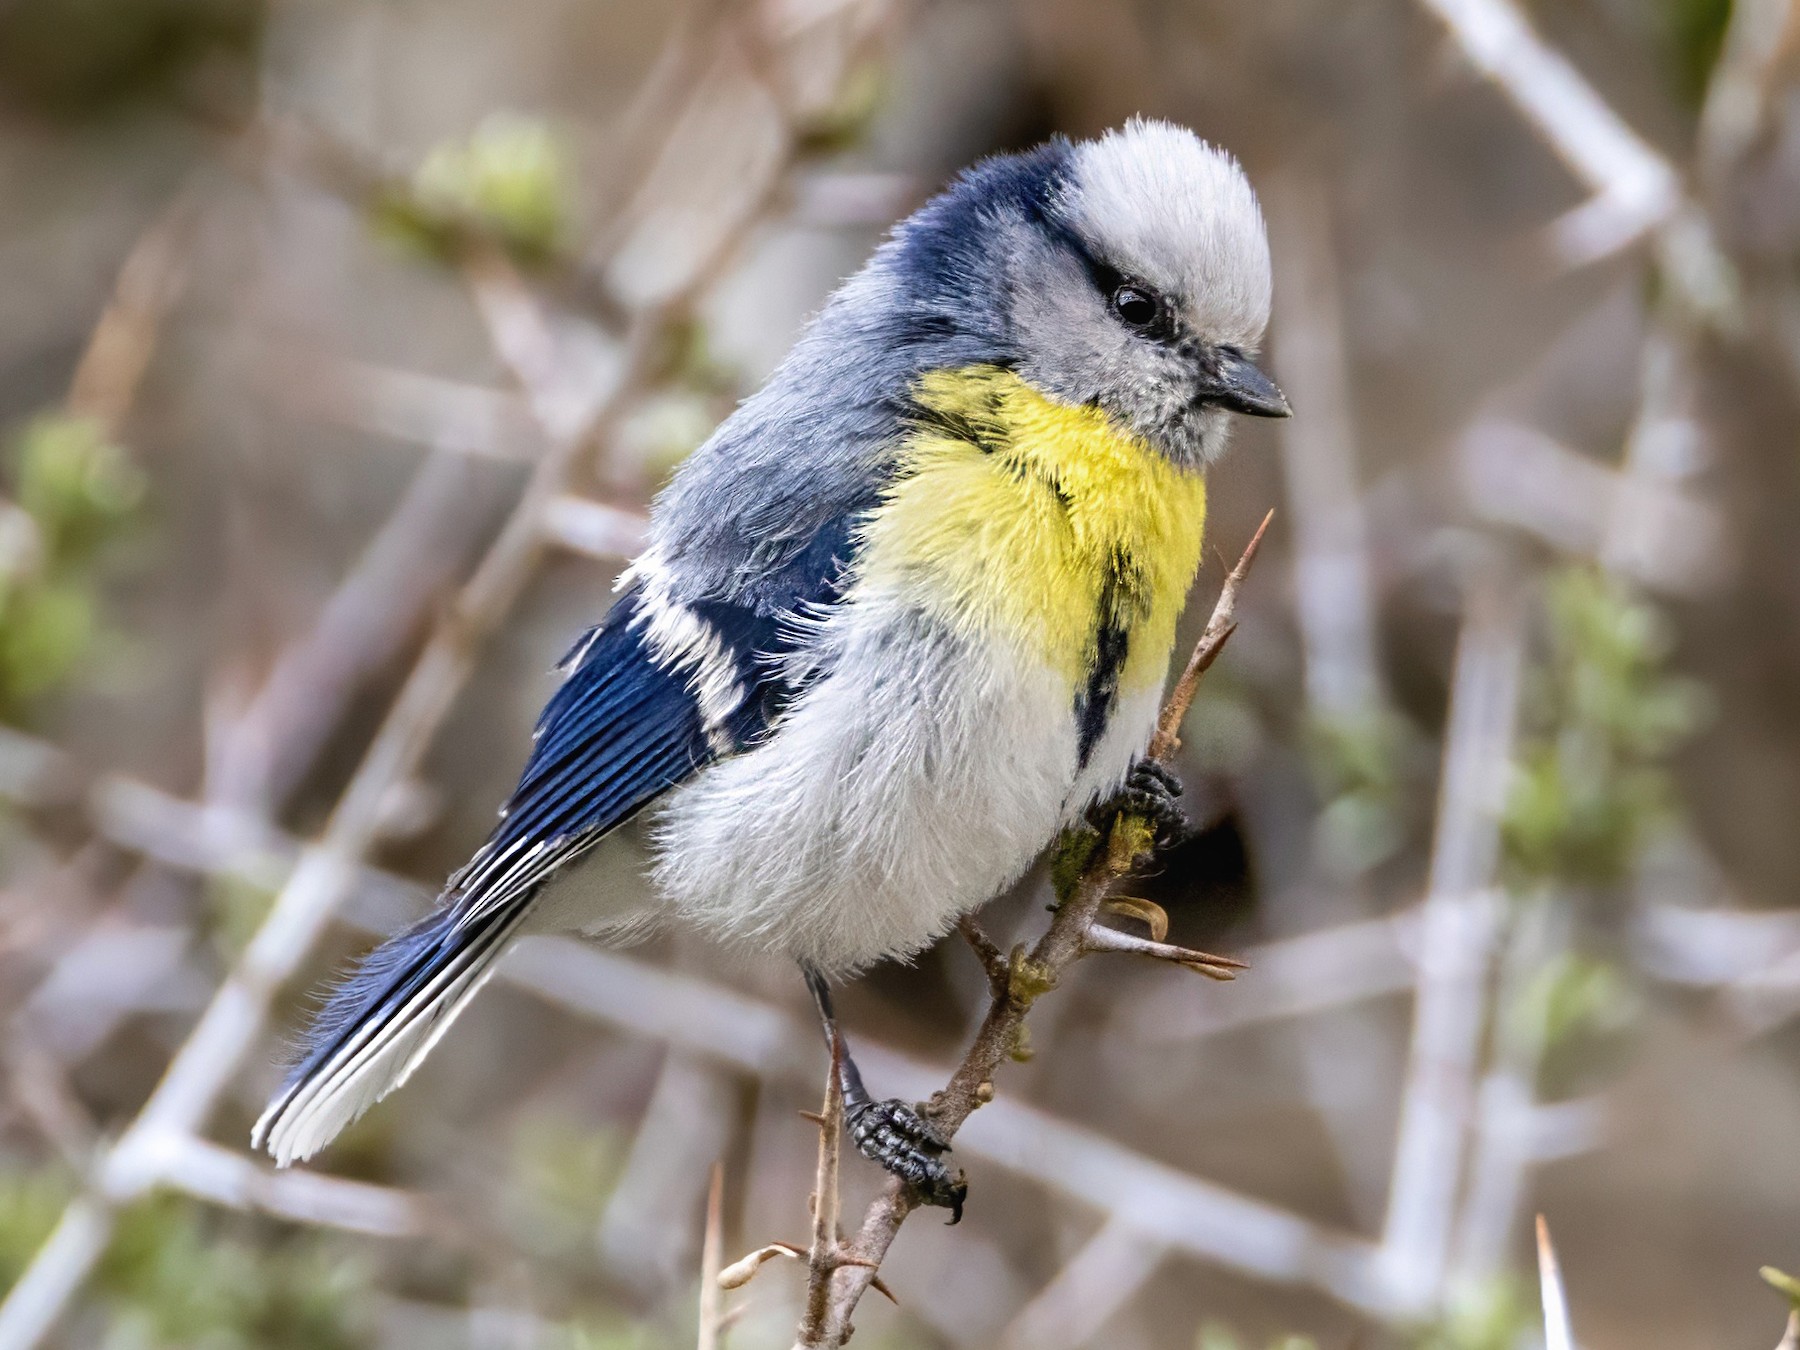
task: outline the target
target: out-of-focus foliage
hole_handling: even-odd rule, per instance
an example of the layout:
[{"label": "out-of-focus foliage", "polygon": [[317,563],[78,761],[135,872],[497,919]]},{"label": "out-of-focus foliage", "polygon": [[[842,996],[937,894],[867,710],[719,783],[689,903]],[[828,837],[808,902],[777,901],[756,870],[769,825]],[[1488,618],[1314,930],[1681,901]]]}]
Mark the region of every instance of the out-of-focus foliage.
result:
[{"label": "out-of-focus foliage", "polygon": [[355,1263],[332,1251],[326,1239],[303,1234],[272,1246],[255,1244],[218,1231],[222,1224],[191,1201],[160,1195],[135,1206],[124,1215],[101,1267],[99,1289],[112,1314],[106,1350],[352,1350],[370,1343],[368,1332],[356,1319],[365,1282]]},{"label": "out-of-focus foliage", "polygon": [[219,874],[207,881],[207,899],[212,921],[211,933],[225,959],[235,958],[247,946],[273,901],[271,892],[240,876]]},{"label": "out-of-focus foliage", "polygon": [[1765,1265],[1759,1272],[1762,1279],[1786,1298],[1793,1312],[1800,1313],[1800,1280],[1775,1267]]},{"label": "out-of-focus foliage", "polygon": [[1406,770],[1417,738],[1404,718],[1386,710],[1373,710],[1355,719],[1315,720],[1309,728],[1308,749],[1314,776],[1325,803],[1315,826],[1315,849],[1328,875],[1344,878],[1357,877],[1392,856],[1405,843],[1410,781]]},{"label": "out-of-focus foliage", "polygon": [[1512,1033],[1549,1051],[1580,1036],[1602,1035],[1618,1031],[1631,1021],[1636,1002],[1629,982],[1614,964],[1564,951],[1535,972],[1508,1013],[1515,1022]]},{"label": "out-of-focus foliage", "polygon": [[745,391],[744,371],[720,356],[704,323],[697,317],[673,324],[659,354],[660,379],[658,388],[625,418],[619,432],[616,454],[623,462],[639,465],[649,481],[662,483],[731,411]]},{"label": "out-of-focus foliage", "polygon": [[1655,10],[1671,74],[1680,97],[1691,107],[1698,107],[1722,48],[1732,10],[1732,0],[1657,0]]},{"label": "out-of-focus foliage", "polygon": [[55,1226],[71,1190],[65,1177],[51,1169],[28,1170],[9,1165],[0,1169],[0,1286],[11,1288],[31,1257]]},{"label": "out-of-focus foliage", "polygon": [[808,112],[799,119],[795,131],[800,151],[811,154],[827,154],[855,147],[865,138],[876,115],[881,109],[888,87],[885,67],[876,62],[865,62],[852,71],[834,101],[825,106]]},{"label": "out-of-focus foliage", "polygon": [[[341,1247],[322,1235],[299,1233],[269,1245],[227,1230],[245,1221],[208,1213],[194,1201],[159,1195],[125,1212],[102,1264],[97,1288],[107,1315],[104,1350],[352,1350],[370,1344],[368,1328],[360,1322],[368,1284]],[[0,1284],[11,1286],[32,1252],[47,1238],[72,1190],[67,1178],[55,1169],[8,1169],[0,1172]]]},{"label": "out-of-focus foliage", "polygon": [[129,524],[144,496],[144,480],[122,449],[110,442],[92,422],[61,415],[44,415],[28,425],[11,446],[5,483],[17,505],[0,501],[0,528],[8,542],[0,551],[0,720],[23,718],[39,697],[69,679],[92,649],[98,632],[96,568],[105,548]]},{"label": "out-of-focus foliage", "polygon": [[522,1248],[560,1267],[592,1265],[595,1223],[616,1183],[624,1162],[622,1145],[613,1132],[561,1116],[533,1116],[516,1131],[512,1147],[512,1184],[508,1189],[508,1225]]},{"label": "out-of-focus foliage", "polygon": [[1191,758],[1222,774],[1239,774],[1249,767],[1265,747],[1269,737],[1250,694],[1221,663],[1209,671],[1185,723],[1182,741]]},{"label": "out-of-focus foliage", "polygon": [[377,231],[410,250],[438,259],[449,259],[472,234],[493,239],[523,266],[539,266],[550,260],[567,242],[571,226],[571,175],[567,153],[556,133],[543,122],[514,114],[495,114],[482,121],[467,140],[449,142],[432,149],[415,173],[407,191],[386,196],[375,212]]},{"label": "out-of-focus foliage", "polygon": [[1523,889],[1553,880],[1596,885],[1615,883],[1627,874],[1647,834],[1667,818],[1674,795],[1664,758],[1698,723],[1704,706],[1694,685],[1665,673],[1669,636],[1657,612],[1597,570],[1579,566],[1556,575],[1549,588],[1550,650],[1533,692],[1533,734],[1521,744],[1517,775],[1507,806],[1504,827],[1508,878]]},{"label": "out-of-focus foliage", "polygon": [[1414,1350],[1521,1350],[1533,1326],[1534,1311],[1517,1281],[1508,1276],[1462,1288],[1452,1296],[1444,1316],[1420,1335]]},{"label": "out-of-focus foliage", "polygon": [[85,564],[140,503],[146,486],[142,475],[121,448],[109,441],[93,422],[75,417],[49,414],[34,421],[18,440],[13,465],[14,488],[19,505],[35,519],[43,536],[45,554],[54,567],[69,568]]}]

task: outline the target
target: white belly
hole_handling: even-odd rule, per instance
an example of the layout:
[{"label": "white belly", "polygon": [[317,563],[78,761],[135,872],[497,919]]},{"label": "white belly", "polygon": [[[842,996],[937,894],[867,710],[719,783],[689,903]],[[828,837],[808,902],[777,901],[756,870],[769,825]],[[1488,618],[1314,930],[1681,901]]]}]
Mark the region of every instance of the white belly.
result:
[{"label": "white belly", "polygon": [[1075,810],[1118,782],[1149,734],[1136,699],[1127,700],[1089,764],[1078,773],[1073,697],[1065,678],[1009,649],[968,652],[964,640],[895,607],[864,602],[832,619],[830,670],[799,696],[767,743],[705,771],[667,799],[654,820],[656,882],[680,917],[723,939],[776,949],[835,973],[914,953],[1017,879]]}]

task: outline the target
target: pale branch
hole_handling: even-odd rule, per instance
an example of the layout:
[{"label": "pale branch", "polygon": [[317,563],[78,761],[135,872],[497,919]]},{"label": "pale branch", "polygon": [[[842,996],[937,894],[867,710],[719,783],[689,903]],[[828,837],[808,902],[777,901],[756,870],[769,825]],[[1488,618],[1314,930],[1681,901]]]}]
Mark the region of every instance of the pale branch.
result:
[{"label": "pale branch", "polygon": [[422,1197],[405,1191],[304,1170],[281,1171],[197,1135],[170,1135],[160,1142],[163,1154],[157,1169],[162,1183],[226,1208],[263,1213],[295,1223],[327,1227],[378,1237],[401,1238],[430,1234],[442,1241],[446,1231],[446,1217]]},{"label": "pale branch", "polygon": [[[1150,825],[1135,815],[1119,813],[1101,834],[1072,835],[1059,846],[1059,864],[1071,864],[1072,876],[1058,876],[1055,916],[1029,952],[1016,949],[1001,973],[997,949],[972,921],[960,928],[982,961],[994,990],[990,1006],[966,1054],[948,1081],[924,1106],[924,1112],[943,1138],[950,1141],[972,1112],[993,1098],[995,1073],[1018,1044],[1026,1016],[1036,998],[1056,986],[1076,961],[1094,950],[1129,950],[1179,962],[1216,978],[1228,978],[1238,963],[1102,929],[1097,922],[1117,883],[1132,873],[1153,851]],[[861,1228],[846,1250],[855,1260],[810,1263],[806,1308],[795,1350],[843,1346],[851,1334],[853,1313],[917,1199],[903,1182],[892,1178],[867,1208]],[[1164,706],[1148,753],[1166,763],[1179,747],[1178,730],[1201,680],[1235,630],[1237,598],[1273,512],[1269,513],[1226,578],[1207,625]]]},{"label": "pale branch", "polygon": [[1500,821],[1519,712],[1525,640],[1521,599],[1501,584],[1471,595],[1455,661],[1427,896],[1422,911],[1418,986],[1382,1242],[1400,1276],[1396,1290],[1421,1313],[1428,1312],[1451,1262],[1451,1245],[1482,1043],[1490,1012],[1486,992],[1500,929],[1499,903],[1492,893],[1500,847]]},{"label": "pale branch", "polygon": [[699,1294],[697,1350],[718,1350],[723,1323],[721,1271],[723,1264],[723,1194],[724,1172],[723,1163],[715,1163],[711,1171],[708,1189],[702,1249],[702,1269]]}]

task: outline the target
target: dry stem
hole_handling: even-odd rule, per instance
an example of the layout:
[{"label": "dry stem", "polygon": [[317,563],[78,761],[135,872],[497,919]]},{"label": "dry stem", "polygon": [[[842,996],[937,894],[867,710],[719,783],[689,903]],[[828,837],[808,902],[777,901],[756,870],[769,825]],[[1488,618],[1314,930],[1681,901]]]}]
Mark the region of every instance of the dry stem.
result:
[{"label": "dry stem", "polygon": [[699,1296],[697,1350],[718,1350],[723,1320],[722,1311],[723,1289],[719,1279],[722,1266],[723,1190],[723,1163],[715,1163],[711,1172],[708,1194],[702,1253],[702,1271]]}]

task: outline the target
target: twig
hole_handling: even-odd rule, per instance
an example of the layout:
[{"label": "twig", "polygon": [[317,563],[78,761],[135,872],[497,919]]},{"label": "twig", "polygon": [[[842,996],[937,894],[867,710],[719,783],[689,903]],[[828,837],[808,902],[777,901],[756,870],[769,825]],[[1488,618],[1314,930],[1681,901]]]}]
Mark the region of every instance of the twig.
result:
[{"label": "twig", "polygon": [[543,432],[518,392],[344,358],[328,351],[293,343],[272,343],[255,365],[256,394],[281,414],[344,427],[369,436],[426,447],[434,451],[515,465],[535,463],[543,451]]},{"label": "twig", "polygon": [[118,273],[113,293],[95,326],[72,378],[66,405],[71,415],[92,419],[109,439],[121,436],[167,316],[182,295],[187,279],[186,262],[199,205],[196,189],[191,184],[180,189],[136,241]]},{"label": "twig", "polygon": [[85,1169],[92,1154],[97,1131],[92,1116],[71,1090],[63,1066],[24,1037],[16,1036],[6,1052],[6,1066],[14,1097],[26,1116],[77,1176]]},{"label": "twig", "polygon": [[1420,919],[1417,906],[1387,916],[1335,925],[1249,947],[1241,956],[1257,972],[1254,980],[1228,991],[1189,982],[1166,982],[1115,1011],[1119,1024],[1141,1043],[1187,1045],[1200,1038],[1279,1019],[1294,1018],[1404,991],[1415,987],[1418,973],[1410,954],[1416,949]]},{"label": "twig", "polygon": [[697,1350],[719,1350],[722,1327],[722,1287],[719,1280],[723,1262],[723,1192],[724,1170],[722,1162],[713,1164],[708,1189],[702,1253],[698,1316]]},{"label": "twig", "polygon": [[[1129,874],[1150,851],[1150,830],[1143,820],[1122,814],[1094,844],[1088,863],[1060,896],[1054,919],[1030,951],[1015,955],[1007,988],[997,992],[971,1046],[945,1086],[933,1095],[924,1110],[944,1139],[952,1139],[971,1113],[993,1098],[993,1076],[1016,1043],[1034,998],[1057,984],[1072,964],[1093,948],[1092,930],[1114,884]],[[849,1338],[854,1310],[916,1201],[907,1187],[893,1178],[872,1202],[849,1249],[858,1260],[814,1279],[798,1348],[841,1347]],[[1227,577],[1204,632],[1164,707],[1148,753],[1164,761],[1179,748],[1178,729],[1204,674],[1235,630],[1237,597],[1273,512],[1269,513]],[[814,1305],[818,1295],[824,1294],[822,1310]]]},{"label": "twig", "polygon": [[1195,696],[1200,680],[1215,661],[1236,628],[1236,604],[1240,590],[1274,515],[1271,509],[1265,515],[1234,568],[1228,573],[1211,616],[1188,662],[1164,706],[1148,751],[1150,757],[1167,763],[1180,749],[1179,729]]},{"label": "twig", "polygon": [[957,930],[974,952],[981,963],[988,979],[991,995],[998,997],[1005,993],[1010,981],[1011,967],[1006,954],[986,933],[973,912],[960,917],[957,922]]},{"label": "twig", "polygon": [[[1650,476],[1611,467],[1571,449],[1536,427],[1497,416],[1476,419],[1456,440],[1455,460],[1465,502],[1483,520],[1527,530],[1566,553],[1592,556],[1608,550],[1613,566],[1638,584],[1669,594],[1693,595],[1715,590],[1728,576],[1733,545],[1724,512],[1672,475]],[[1608,544],[1613,522],[1631,521],[1625,547]],[[1661,546],[1652,548],[1641,542],[1653,534]]]},{"label": "twig", "polygon": [[1793,0],[1742,0],[1732,7],[1722,48],[1710,79],[1700,116],[1698,143],[1701,175],[1716,184],[1757,146],[1767,131],[1774,105],[1785,86],[1781,58],[1791,35]]}]

